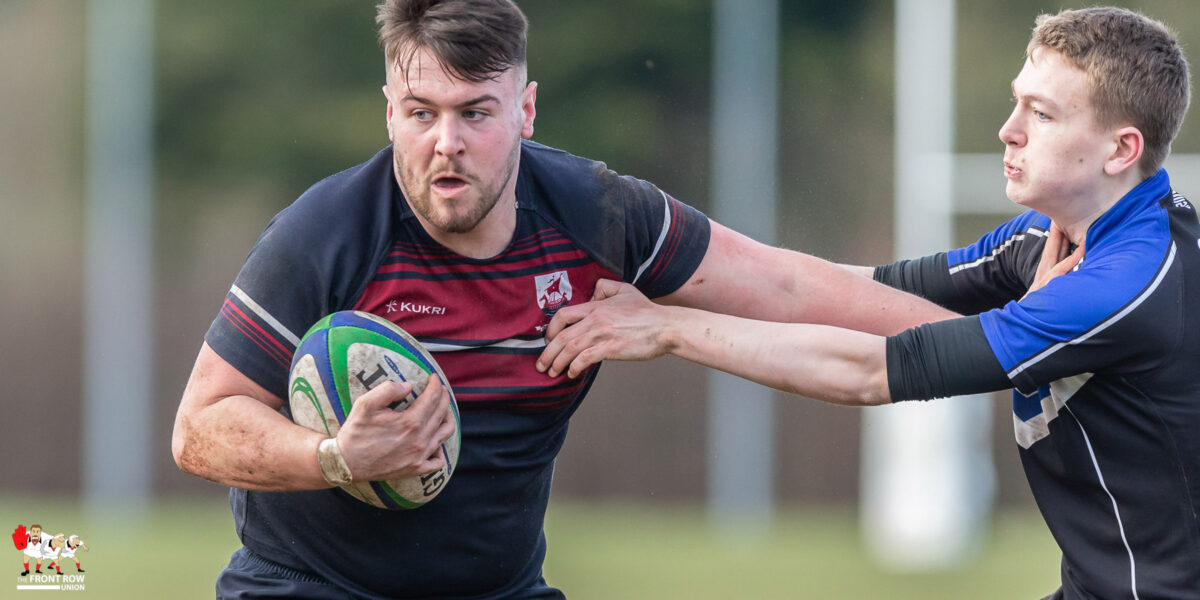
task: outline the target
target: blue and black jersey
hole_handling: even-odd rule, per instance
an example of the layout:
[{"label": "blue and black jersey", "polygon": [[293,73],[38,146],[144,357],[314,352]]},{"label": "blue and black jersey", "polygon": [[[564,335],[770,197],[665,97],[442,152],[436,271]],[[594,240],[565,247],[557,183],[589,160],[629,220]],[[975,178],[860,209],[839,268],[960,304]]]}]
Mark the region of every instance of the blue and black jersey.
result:
[{"label": "blue and black jersey", "polygon": [[1033,496],[1063,553],[1062,576],[1064,598],[1196,598],[1200,591],[1200,355],[1200,225],[1191,202],[1171,190],[1167,173],[1162,170],[1136,187],[1088,228],[1084,259],[1077,268],[1024,297],[1033,280],[1051,221],[1032,210],[1011,220],[969,247],[876,269],[876,278],[971,316],[917,328],[888,339],[888,378],[893,400],[924,399],[1012,387],[1015,436]]},{"label": "blue and black jersey", "polygon": [[337,489],[286,493],[231,490],[237,533],[248,550],[301,576],[329,582],[357,597],[512,598],[539,586],[545,541],[542,531],[555,458],[565,438],[569,421],[595,377],[595,369],[576,379],[539,374],[533,365],[545,346],[544,329],[559,307],[589,301],[599,278],[629,281],[652,298],[673,292],[689,279],[705,254],[710,234],[708,218],[644,181],[614,173],[601,164],[527,141],[522,145],[516,191],[518,216],[511,244],[498,255],[484,260],[463,257],[438,244],[423,229],[396,185],[390,146],[369,161],[319,182],[273,219],[253,248],[205,339],[224,360],[270,391],[284,399],[290,361],[300,335],[327,313],[348,309],[364,310],[395,321],[434,354],[455,392],[461,416],[461,454],[453,477],[438,497],[417,510],[378,510]]}]

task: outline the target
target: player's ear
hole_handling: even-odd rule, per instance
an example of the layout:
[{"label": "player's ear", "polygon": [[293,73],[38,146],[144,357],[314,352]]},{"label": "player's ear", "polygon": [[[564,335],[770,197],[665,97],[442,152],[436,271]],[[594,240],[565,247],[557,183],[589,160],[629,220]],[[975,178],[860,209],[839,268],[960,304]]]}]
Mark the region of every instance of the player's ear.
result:
[{"label": "player's ear", "polygon": [[1144,139],[1140,130],[1132,126],[1118,128],[1113,134],[1115,143],[1114,149],[1104,164],[1104,170],[1109,175],[1117,175],[1132,167],[1136,167],[1144,151]]},{"label": "player's ear", "polygon": [[391,126],[394,108],[389,93],[389,89],[386,83],[381,87],[386,100],[386,120],[385,125],[387,129],[389,140],[394,142],[394,138]]},{"label": "player's ear", "polygon": [[527,84],[522,94],[521,106],[522,114],[522,123],[521,134],[522,138],[528,139],[532,137],[534,129],[534,121],[536,114],[536,110],[535,106],[536,100],[537,82],[532,81]]}]

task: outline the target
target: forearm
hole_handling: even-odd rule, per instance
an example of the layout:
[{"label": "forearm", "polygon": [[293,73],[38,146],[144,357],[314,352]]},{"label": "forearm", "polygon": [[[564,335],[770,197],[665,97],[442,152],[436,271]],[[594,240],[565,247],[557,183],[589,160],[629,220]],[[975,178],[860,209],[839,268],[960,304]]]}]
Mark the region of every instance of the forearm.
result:
[{"label": "forearm", "polygon": [[744,319],[681,307],[667,307],[663,309],[663,344],[667,351],[682,358],[731,373],[783,391],[827,402],[848,405],[877,405],[889,402],[885,352],[885,338],[867,333],[822,325],[774,323]]},{"label": "forearm", "polygon": [[763,321],[824,324],[882,335],[891,335],[920,324],[959,316],[929,301],[873,281],[868,267],[846,268],[811,255],[760,244],[713,222],[709,251],[693,277],[676,292],[656,300],[664,304],[689,307]]},{"label": "forearm", "polygon": [[883,285],[861,274],[815,257],[801,255],[792,259],[797,263],[794,285],[791,295],[795,301],[794,314],[790,320],[796,322],[830,325],[880,335],[892,335],[920,324],[954,318],[959,315],[920,297]]},{"label": "forearm", "polygon": [[264,403],[248,396],[229,396],[212,404],[178,415],[173,445],[177,464],[183,471],[226,485],[249,489],[271,491],[290,491],[328,488],[317,461],[317,446],[326,436],[296,425]]}]

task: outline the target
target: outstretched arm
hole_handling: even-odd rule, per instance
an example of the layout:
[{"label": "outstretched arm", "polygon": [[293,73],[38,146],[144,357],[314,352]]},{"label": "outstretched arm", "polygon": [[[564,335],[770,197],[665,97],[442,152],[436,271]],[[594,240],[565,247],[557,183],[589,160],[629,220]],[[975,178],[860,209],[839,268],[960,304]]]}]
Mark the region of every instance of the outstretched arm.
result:
[{"label": "outstretched arm", "polygon": [[[574,377],[603,359],[648,360],[668,353],[778,389],[828,402],[864,406],[892,401],[893,389],[889,389],[888,360],[894,358],[896,395],[924,398],[1006,388],[1010,383],[976,321],[932,324],[898,334],[893,357],[887,337],[826,325],[767,322],[681,307],[656,305],[628,284],[602,280],[596,284],[592,302],[560,308],[546,331],[546,348],[538,360],[538,368],[555,376],[563,371]],[[1052,229],[1050,244],[1046,245],[1031,292],[1073,269],[1084,255],[1081,248],[1068,255],[1068,245],[1061,232]]]},{"label": "outstretched arm", "polygon": [[891,335],[920,324],[957,317],[957,314],[918,297],[873,281],[865,267],[852,270],[807,254],[769,246],[755,241],[712,221],[709,247],[702,262],[689,280],[679,290],[656,300],[664,304],[683,306],[764,321],[825,324],[883,335]]},{"label": "outstretched arm", "polygon": [[604,280],[598,283],[594,302],[561,308],[547,330],[548,344],[538,362],[538,368],[553,376],[565,371],[573,378],[602,359],[647,360],[668,353],[784,391],[832,403],[851,405],[875,405],[889,402],[884,337],[836,327],[751,320],[682,307],[661,306],[650,301],[631,285]]},{"label": "outstretched arm", "polygon": [[[172,439],[172,451],[177,465],[184,471],[227,485],[257,490],[284,491],[328,488],[317,461],[317,445],[328,436],[292,423],[278,411],[283,401],[238,371],[204,343],[178,408]],[[448,395],[435,377],[425,391],[408,409],[398,413],[387,407],[411,392],[410,384],[385,383],[364,394],[356,402],[336,438],[354,480],[379,480],[401,478],[433,472],[444,466],[440,445],[454,433]]]}]

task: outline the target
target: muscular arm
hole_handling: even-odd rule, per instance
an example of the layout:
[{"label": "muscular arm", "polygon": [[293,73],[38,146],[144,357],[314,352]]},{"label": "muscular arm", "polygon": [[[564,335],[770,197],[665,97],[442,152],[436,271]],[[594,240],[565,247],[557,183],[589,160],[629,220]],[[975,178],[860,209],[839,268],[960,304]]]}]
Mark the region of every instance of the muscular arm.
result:
[{"label": "muscular arm", "polygon": [[764,321],[824,324],[882,335],[894,334],[919,324],[951,318],[959,315],[923,299],[872,281],[869,275],[864,277],[867,266],[851,270],[810,255],[763,245],[713,221],[708,251],[694,274],[680,289],[657,300],[664,304],[682,306]]},{"label": "muscular arm", "polygon": [[177,412],[172,439],[172,451],[177,465],[184,471],[222,484],[250,489],[278,491],[328,488],[317,463],[317,445],[327,436],[296,425],[278,412],[283,400],[267,391],[231,366],[205,343],[201,349]]},{"label": "muscular arm", "polygon": [[[269,392],[234,368],[205,343],[202,347],[178,409],[172,439],[172,452],[178,466],[184,471],[226,485],[256,490],[287,491],[328,488],[317,462],[317,445],[327,436],[294,424],[278,411],[284,400]],[[384,383],[359,398],[337,437],[345,459],[355,479],[368,480],[394,479],[432,472],[442,467],[443,459],[439,447],[454,432],[448,397],[436,379],[406,411],[397,414],[386,406],[411,392],[409,384]]]}]

